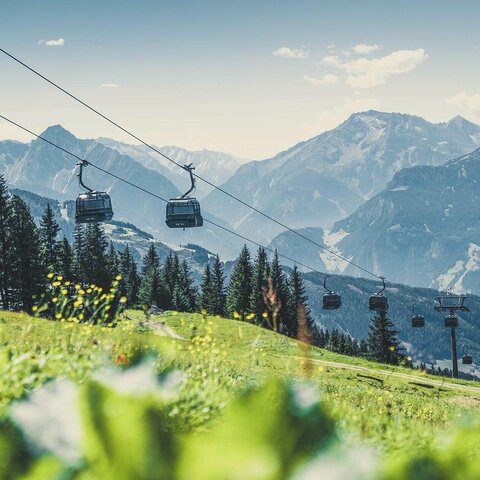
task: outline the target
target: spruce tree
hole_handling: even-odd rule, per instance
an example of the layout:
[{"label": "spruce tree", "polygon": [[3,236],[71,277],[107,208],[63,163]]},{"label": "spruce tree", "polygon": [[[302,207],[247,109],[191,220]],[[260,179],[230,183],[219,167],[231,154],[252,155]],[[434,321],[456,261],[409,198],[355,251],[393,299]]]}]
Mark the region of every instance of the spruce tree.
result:
[{"label": "spruce tree", "polygon": [[41,243],[42,262],[47,272],[54,272],[58,273],[58,257],[59,243],[57,238],[60,228],[54,216],[50,203],[48,203],[40,222],[40,230],[39,228]]},{"label": "spruce tree", "polygon": [[73,248],[73,262],[72,267],[74,279],[77,282],[83,284],[85,283],[85,258],[84,254],[85,246],[85,227],[83,224],[77,223],[74,228],[74,232],[73,235],[74,239]]},{"label": "spruce tree", "polygon": [[253,268],[252,290],[250,298],[250,305],[249,310],[255,314],[255,319],[257,324],[261,324],[263,320],[262,315],[266,310],[266,306],[263,299],[262,289],[266,287],[268,282],[268,278],[270,275],[270,268],[267,255],[265,250],[263,247],[259,247],[254,261]]},{"label": "spruce tree", "polygon": [[312,328],[311,312],[308,303],[307,295],[305,289],[300,273],[296,265],[295,265],[291,274],[288,280],[289,294],[289,304],[290,310],[284,321],[284,333],[288,336],[295,338],[297,337],[298,318],[299,312],[306,317],[305,320],[309,328]]},{"label": "spruce tree", "polygon": [[73,250],[65,235],[59,245],[58,254],[58,272],[62,275],[68,280],[72,280],[73,276],[73,269],[74,255]]},{"label": "spruce tree", "polygon": [[12,236],[9,228],[11,223],[12,209],[7,186],[3,175],[0,175],[0,301],[3,309],[10,309],[10,295],[13,270],[12,259],[13,255],[12,242]]},{"label": "spruce tree", "polygon": [[30,309],[33,303],[32,296],[40,293],[43,285],[43,270],[41,262],[41,247],[39,233],[29,209],[27,205],[20,197],[13,195],[11,199],[12,213],[10,220],[10,230],[13,240],[12,245],[14,254],[12,258],[13,275],[12,280],[14,306],[17,308]]},{"label": "spruce tree", "polygon": [[215,315],[215,294],[212,276],[210,267],[208,263],[205,267],[201,287],[201,293],[199,297],[199,304],[200,308],[205,310],[209,315]]},{"label": "spruce tree", "polygon": [[187,260],[183,260],[178,277],[178,281],[173,290],[173,308],[179,311],[188,312],[192,312],[195,310],[196,300],[196,290],[193,286],[193,281],[191,278],[190,270],[186,261]]},{"label": "spruce tree", "polygon": [[152,267],[148,270],[146,274],[142,279],[138,294],[138,300],[142,306],[149,307],[153,304],[157,305],[157,301],[158,291],[160,282],[159,271]]},{"label": "spruce tree", "polygon": [[162,273],[163,278],[168,291],[168,294],[171,300],[171,307],[173,308],[174,300],[173,302],[174,291],[177,284],[178,284],[180,271],[179,257],[178,257],[177,253],[170,252],[165,262]]},{"label": "spruce tree", "polygon": [[283,325],[292,325],[294,321],[291,317],[293,316],[290,301],[289,291],[286,279],[281,267],[277,250],[276,249],[273,257],[270,272],[270,276],[272,280],[272,284],[279,302],[281,306],[278,317],[279,325],[279,332],[283,331]]},{"label": "spruce tree", "polygon": [[252,287],[253,266],[252,268],[250,253],[246,245],[244,245],[233,269],[226,299],[226,309],[228,314],[232,315],[236,312],[241,315],[243,321],[245,320],[246,314],[250,313],[249,311]]},{"label": "spruce tree", "polygon": [[403,358],[401,351],[400,343],[396,336],[398,332],[394,329],[394,324],[388,319],[387,312],[385,310],[378,312],[373,316],[369,329],[368,344],[370,357],[382,363],[394,364],[398,364],[401,358]]},{"label": "spruce tree", "polygon": [[146,253],[142,259],[141,275],[145,277],[149,271],[153,268],[158,272],[160,271],[160,263],[158,255],[154,243],[151,243]]},{"label": "spruce tree", "polygon": [[137,266],[132,254],[131,256],[129,245],[127,244],[124,251],[119,256],[119,271],[122,276],[123,280],[120,284],[120,296],[126,296],[128,304],[129,306],[136,305],[138,301],[138,292],[140,284],[140,280],[137,271]]},{"label": "spruce tree", "polygon": [[117,251],[114,246],[112,241],[110,241],[109,246],[108,252],[106,256],[106,269],[108,273],[108,277],[113,280],[119,273],[119,260]]},{"label": "spruce tree", "polygon": [[107,268],[106,250],[108,245],[103,228],[99,223],[92,223],[87,225],[85,232],[83,254],[84,276],[84,281],[89,284],[95,284],[104,288],[108,288],[112,279],[110,277]]},{"label": "spruce tree", "polygon": [[215,260],[213,267],[212,274],[212,285],[213,289],[214,303],[213,314],[216,315],[225,316],[225,299],[226,299],[224,282],[225,284],[225,277],[222,264],[219,255],[216,255]]}]

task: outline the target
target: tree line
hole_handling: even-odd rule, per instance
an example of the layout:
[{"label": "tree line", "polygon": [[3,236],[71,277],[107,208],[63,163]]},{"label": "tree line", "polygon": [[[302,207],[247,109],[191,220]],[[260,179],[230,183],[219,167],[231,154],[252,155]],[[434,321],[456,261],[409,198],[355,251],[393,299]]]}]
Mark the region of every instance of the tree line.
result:
[{"label": "tree line", "polygon": [[253,258],[245,245],[237,258],[227,286],[224,267],[218,255],[206,264],[200,287],[194,286],[190,267],[185,259],[181,260],[176,252],[171,252],[162,265],[154,244],[150,244],[139,269],[128,245],[121,252],[108,240],[100,224],[75,225],[72,245],[65,236],[59,238],[60,228],[49,203],[46,207],[38,228],[26,203],[18,196],[9,194],[4,178],[0,174],[0,300],[3,308],[30,310],[33,304],[33,297],[47,288],[47,274],[53,272],[82,285],[93,284],[107,288],[116,275],[121,274],[120,294],[127,297],[129,307],[148,307],[155,305],[162,310],[176,310],[186,312],[203,311],[207,314],[231,317],[256,324],[293,338],[299,338],[299,315],[308,329],[308,341],[314,345],[348,355],[362,355],[387,363],[398,363],[402,358],[397,333],[385,312],[373,316],[367,341],[359,342],[347,334],[334,330],[330,332],[317,326],[312,317],[302,277],[296,265],[287,276],[282,268],[277,251],[270,262],[264,248],[260,247]]}]

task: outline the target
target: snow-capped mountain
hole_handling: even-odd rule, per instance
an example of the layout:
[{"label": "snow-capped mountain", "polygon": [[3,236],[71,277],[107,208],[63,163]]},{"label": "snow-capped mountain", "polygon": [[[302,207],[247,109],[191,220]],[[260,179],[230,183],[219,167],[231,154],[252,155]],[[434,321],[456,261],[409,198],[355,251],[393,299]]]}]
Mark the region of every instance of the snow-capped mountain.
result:
[{"label": "snow-capped mountain", "polygon": [[[375,272],[384,274],[392,281],[443,289],[450,288],[457,291],[480,292],[480,212],[478,206],[480,202],[480,149],[470,154],[451,161],[442,166],[434,167],[423,166],[404,169],[397,173],[384,191],[374,197],[346,219],[336,223],[329,235],[339,239],[335,246],[345,255]],[[358,274],[353,267],[348,267],[345,272]]]},{"label": "snow-capped mountain", "polygon": [[[218,185],[227,181],[244,161],[226,153],[207,150],[191,151],[175,146],[164,146],[155,148],[181,165],[193,163],[197,173],[211,182]],[[188,175],[177,166],[144,145],[131,145],[107,138],[98,138],[97,141],[122,153],[130,156],[147,168],[157,171],[171,180],[180,191],[186,191],[190,185]],[[199,180],[196,185],[197,192],[196,196],[200,199],[212,190],[211,186]]]},{"label": "snow-capped mountain", "polygon": [[[228,258],[236,256],[242,241],[208,223],[202,229],[169,229],[165,224],[165,204],[160,200],[92,167],[87,167],[84,171],[84,183],[94,189],[107,191],[112,199],[115,220],[132,223],[167,242],[186,244],[190,243],[199,244],[211,250],[213,246],[222,256]],[[38,138],[29,144],[7,141],[0,142],[0,172],[4,172],[8,185],[60,200],[74,199],[80,191],[77,181],[75,159]],[[158,171],[147,168],[130,156],[96,141],[88,139],[79,139],[59,125],[48,128],[41,136],[100,167],[117,175],[163,198],[167,199],[179,196],[180,192],[170,180]],[[203,214],[217,223],[229,228],[229,224],[211,215],[204,209]]]},{"label": "snow-capped mountain", "polygon": [[[448,122],[435,124],[418,117],[404,114],[369,111],[354,114],[335,129],[298,144],[268,160],[252,162],[242,165],[232,177],[224,184],[223,188],[294,228],[313,227],[327,228],[335,222],[347,216],[368,199],[383,189],[392,176],[402,168],[418,165],[440,165],[452,158],[473,151],[480,143],[480,127],[458,116]],[[224,197],[219,191],[213,191],[204,200],[205,207],[219,217],[226,218],[242,233],[255,235],[258,240],[269,241],[283,230],[235,201]]]}]

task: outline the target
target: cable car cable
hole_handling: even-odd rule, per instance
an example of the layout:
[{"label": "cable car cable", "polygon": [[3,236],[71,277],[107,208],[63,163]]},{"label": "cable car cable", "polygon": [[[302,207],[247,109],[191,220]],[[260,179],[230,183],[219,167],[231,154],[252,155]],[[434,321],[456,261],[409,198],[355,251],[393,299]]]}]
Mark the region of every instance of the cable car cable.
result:
[{"label": "cable car cable", "polygon": [[[102,113],[65,89],[22,61],[13,55],[1,48],[0,51],[30,71],[44,80],[70,97],[118,128],[125,133],[160,155],[166,159],[185,171],[185,167],[153,146],[143,140]],[[318,247],[364,272],[381,280],[381,276],[374,273],[356,263],[351,261],[339,254],[288,226],[253,206],[199,175],[193,174],[199,179],[210,186],[226,195],[261,215],[285,229]]]},{"label": "cable car cable", "polygon": [[[54,147],[73,157],[79,161],[95,168],[100,171],[117,179],[133,187],[168,204],[168,200],[152,192],[117,175],[94,164],[87,160],[82,158],[49,140],[6,117],[0,114],[0,118],[14,125],[37,138],[44,141]],[[256,241],[251,239],[225,227],[211,220],[204,218],[204,221],[216,227],[234,235],[257,246],[263,248],[271,253],[275,253],[274,249],[265,246]],[[281,253],[277,250],[278,256],[294,263],[323,276],[327,275],[326,274],[303,263],[297,261],[286,255]]]}]

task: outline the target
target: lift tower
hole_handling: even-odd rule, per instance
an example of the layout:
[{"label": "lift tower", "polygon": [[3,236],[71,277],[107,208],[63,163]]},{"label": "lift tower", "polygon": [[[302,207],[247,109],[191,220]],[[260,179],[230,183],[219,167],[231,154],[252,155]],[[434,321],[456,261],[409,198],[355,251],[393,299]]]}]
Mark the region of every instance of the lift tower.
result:
[{"label": "lift tower", "polygon": [[452,366],[452,377],[458,378],[458,363],[457,354],[456,333],[456,329],[458,325],[458,319],[456,315],[457,312],[467,312],[469,311],[468,307],[464,305],[467,295],[457,295],[453,294],[449,291],[446,295],[437,296],[435,300],[438,304],[434,307],[437,312],[448,312],[448,316],[445,319],[445,327],[450,328],[451,330],[451,344]]}]

